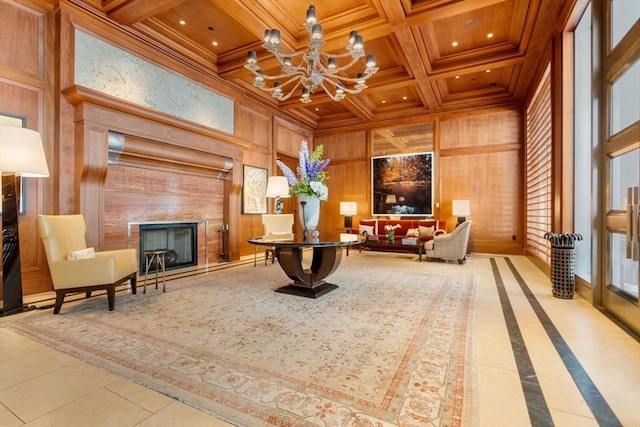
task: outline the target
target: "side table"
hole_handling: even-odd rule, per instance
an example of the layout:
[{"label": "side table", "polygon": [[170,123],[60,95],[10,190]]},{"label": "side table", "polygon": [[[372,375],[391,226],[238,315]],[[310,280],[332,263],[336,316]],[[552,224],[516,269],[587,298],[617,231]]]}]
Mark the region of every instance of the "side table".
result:
[{"label": "side table", "polygon": [[159,268],[161,268],[161,271],[163,283],[163,293],[166,292],[165,267],[165,255],[169,252],[168,249],[155,249],[151,250],[144,250],[145,262],[145,270],[144,277],[143,294],[146,293],[147,278],[150,267],[155,263],[155,288],[158,289],[158,282]]}]

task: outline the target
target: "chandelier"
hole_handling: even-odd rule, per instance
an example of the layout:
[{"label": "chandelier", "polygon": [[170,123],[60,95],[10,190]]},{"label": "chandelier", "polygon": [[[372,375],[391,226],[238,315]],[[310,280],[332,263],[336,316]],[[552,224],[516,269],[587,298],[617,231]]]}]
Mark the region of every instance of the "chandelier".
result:
[{"label": "chandelier", "polygon": [[[248,51],[247,62],[244,67],[251,71],[255,77],[253,85],[271,94],[273,98],[282,101],[289,99],[299,87],[303,87],[300,102],[307,103],[311,102],[311,96],[317,89],[322,88],[330,98],[337,102],[343,99],[347,93],[356,94],[367,88],[365,81],[377,72],[375,54],[365,54],[362,36],[356,31],[351,31],[345,53],[336,55],[320,52],[324,44],[322,27],[317,21],[315,8],[312,3],[308,9],[306,15],[306,21],[303,26],[309,34],[308,52],[282,53],[280,31],[276,29],[269,29],[265,31],[262,47],[273,54],[282,67],[281,74],[274,76],[265,75],[258,63],[256,51]],[[344,72],[356,64],[360,58],[366,56],[366,68],[354,77],[347,77]],[[271,87],[266,86],[266,80],[275,81]],[[340,66],[340,62],[348,62]]]}]

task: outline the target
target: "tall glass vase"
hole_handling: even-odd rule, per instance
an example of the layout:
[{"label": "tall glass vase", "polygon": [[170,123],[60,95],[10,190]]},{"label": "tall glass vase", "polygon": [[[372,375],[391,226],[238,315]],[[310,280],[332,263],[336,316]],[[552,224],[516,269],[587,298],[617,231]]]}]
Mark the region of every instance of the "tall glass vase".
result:
[{"label": "tall glass vase", "polygon": [[298,213],[300,221],[306,234],[310,234],[317,238],[318,233],[317,229],[319,221],[320,209],[320,200],[317,196],[305,195],[298,195]]}]

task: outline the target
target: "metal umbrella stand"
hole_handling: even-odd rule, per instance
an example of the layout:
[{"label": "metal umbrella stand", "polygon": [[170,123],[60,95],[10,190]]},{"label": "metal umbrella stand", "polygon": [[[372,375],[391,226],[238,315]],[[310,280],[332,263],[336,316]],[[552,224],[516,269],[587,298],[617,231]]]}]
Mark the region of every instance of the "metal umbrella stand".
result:
[{"label": "metal umbrella stand", "polygon": [[552,290],[553,296],[558,298],[569,299],[573,298],[575,289],[575,241],[583,240],[581,234],[569,233],[558,234],[549,232],[543,237],[551,242],[551,274]]}]

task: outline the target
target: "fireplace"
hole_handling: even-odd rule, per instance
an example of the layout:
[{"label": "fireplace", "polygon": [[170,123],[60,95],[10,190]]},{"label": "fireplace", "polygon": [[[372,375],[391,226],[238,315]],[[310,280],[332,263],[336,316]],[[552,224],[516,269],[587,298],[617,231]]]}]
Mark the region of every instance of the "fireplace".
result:
[{"label": "fireplace", "polygon": [[[144,250],[168,249],[168,252],[165,256],[165,267],[167,270],[197,265],[197,222],[180,222],[178,223],[165,223],[141,224],[139,230],[139,240],[140,274],[144,274],[145,263]],[[149,271],[155,271],[156,266],[152,265]]]}]

